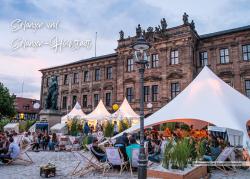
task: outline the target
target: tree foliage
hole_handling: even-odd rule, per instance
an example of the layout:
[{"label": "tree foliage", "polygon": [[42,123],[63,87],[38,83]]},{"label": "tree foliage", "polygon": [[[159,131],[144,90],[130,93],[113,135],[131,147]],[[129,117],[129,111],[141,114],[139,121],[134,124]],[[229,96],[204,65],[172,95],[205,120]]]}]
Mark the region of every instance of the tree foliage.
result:
[{"label": "tree foliage", "polygon": [[15,114],[16,113],[14,104],[15,98],[15,96],[10,94],[8,88],[6,87],[0,82],[0,116],[4,116],[13,117]]}]

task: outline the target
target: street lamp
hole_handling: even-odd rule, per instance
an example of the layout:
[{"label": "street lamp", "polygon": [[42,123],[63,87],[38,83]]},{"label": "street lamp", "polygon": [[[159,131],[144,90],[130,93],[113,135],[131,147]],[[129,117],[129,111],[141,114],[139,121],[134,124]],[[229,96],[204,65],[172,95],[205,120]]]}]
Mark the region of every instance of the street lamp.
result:
[{"label": "street lamp", "polygon": [[150,46],[148,42],[147,43],[143,37],[144,36],[140,36],[132,46],[132,47],[135,51],[135,56],[134,54],[135,60],[139,67],[140,79],[140,150],[138,164],[138,178],[141,179],[146,179],[147,177],[147,159],[145,154],[144,141],[144,78],[145,64],[146,66],[148,62],[149,61],[145,60],[146,55],[145,51],[150,48]]}]

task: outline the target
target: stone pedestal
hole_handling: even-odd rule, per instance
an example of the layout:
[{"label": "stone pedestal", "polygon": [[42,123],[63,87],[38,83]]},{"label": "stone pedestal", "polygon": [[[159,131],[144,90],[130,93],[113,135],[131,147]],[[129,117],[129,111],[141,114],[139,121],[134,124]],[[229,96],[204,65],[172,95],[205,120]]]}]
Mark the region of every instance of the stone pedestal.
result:
[{"label": "stone pedestal", "polygon": [[58,123],[61,123],[61,117],[62,115],[60,111],[54,110],[41,110],[39,114],[40,116],[40,120],[43,121],[47,121],[49,125],[49,129],[50,128],[53,126]]}]

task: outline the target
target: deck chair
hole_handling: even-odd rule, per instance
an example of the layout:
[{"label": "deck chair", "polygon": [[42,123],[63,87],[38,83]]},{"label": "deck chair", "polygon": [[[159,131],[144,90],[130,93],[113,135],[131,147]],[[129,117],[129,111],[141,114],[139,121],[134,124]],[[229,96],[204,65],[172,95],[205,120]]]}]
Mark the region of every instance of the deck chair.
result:
[{"label": "deck chair", "polygon": [[139,154],[140,149],[139,148],[136,148],[132,149],[132,156],[130,160],[130,168],[131,176],[133,176],[133,173],[132,168],[138,168],[138,164]]},{"label": "deck chair", "polygon": [[29,155],[28,155],[27,151],[31,149],[33,147],[29,144],[28,144],[24,146],[21,145],[20,148],[20,153],[17,158],[13,159],[8,159],[7,163],[5,164],[11,164],[19,160],[22,161],[26,162],[25,163],[25,164],[29,164],[33,163],[33,161]]},{"label": "deck chair", "polygon": [[120,166],[120,176],[121,174],[124,170],[124,169],[128,169],[128,161],[124,161],[123,155],[122,154],[120,150],[118,149],[120,148],[114,147],[107,147],[106,150],[107,157],[107,161],[110,165],[110,166],[114,167],[112,166]]},{"label": "deck chair", "polygon": [[[228,158],[231,162],[231,156],[233,155],[234,151],[234,147],[226,147],[220,154],[216,159],[215,161],[219,162],[223,162],[227,160]],[[225,166],[223,164],[219,166],[216,166],[216,168],[217,168],[224,172],[224,173],[228,173],[226,170]],[[235,170],[235,167],[231,167],[227,166],[229,168]]]},{"label": "deck chair", "polygon": [[[92,146],[92,144],[88,145],[87,146],[87,147],[89,151],[90,156],[87,156],[86,153],[83,153],[79,151],[74,152],[74,154],[79,161],[76,167],[74,168],[72,173],[70,174],[73,175],[83,176],[90,172],[97,171],[102,171],[104,175],[104,172],[111,167],[110,166],[107,162],[100,162],[95,156],[92,152],[91,148]],[[85,166],[80,167],[82,163]]]},{"label": "deck chair", "polygon": [[14,136],[13,138],[16,144],[17,143],[20,147],[21,140],[22,142],[23,135],[16,135],[18,136]]}]

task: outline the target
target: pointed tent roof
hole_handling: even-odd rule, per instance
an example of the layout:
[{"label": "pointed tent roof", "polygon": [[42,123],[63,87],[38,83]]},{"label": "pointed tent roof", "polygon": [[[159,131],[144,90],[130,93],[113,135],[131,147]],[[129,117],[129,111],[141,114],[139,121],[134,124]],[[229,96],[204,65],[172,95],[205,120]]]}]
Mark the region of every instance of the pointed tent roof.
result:
[{"label": "pointed tent roof", "polygon": [[[178,120],[182,122],[186,121],[190,121],[190,119],[195,119],[205,121],[213,124],[217,126],[222,127],[230,128],[240,130],[244,132],[243,145],[245,146],[249,143],[249,139],[246,127],[247,121],[250,120],[250,100],[245,96],[227,84],[213,73],[209,68],[205,66],[196,78],[177,96],[169,103],[153,114],[145,119],[145,127],[148,127],[166,122],[170,122]],[[140,125],[136,125],[123,132],[132,132],[139,129]],[[113,138],[115,138],[123,133],[120,133]]]},{"label": "pointed tent roof", "polygon": [[73,109],[67,114],[61,118],[61,123],[65,123],[68,119],[71,119],[75,117],[79,119],[82,119],[86,117],[86,113],[85,115],[81,108],[80,104],[77,102],[76,103]]},{"label": "pointed tent roof", "polygon": [[134,111],[129,104],[126,98],[125,98],[119,109],[114,113],[112,114],[112,118],[122,119],[125,118],[134,119],[138,119],[140,116],[134,112]]},{"label": "pointed tent roof", "polygon": [[110,115],[112,115],[108,112],[103,103],[101,99],[99,102],[99,103],[95,109],[91,113],[86,116],[86,119],[95,120],[101,120],[110,118]]}]

